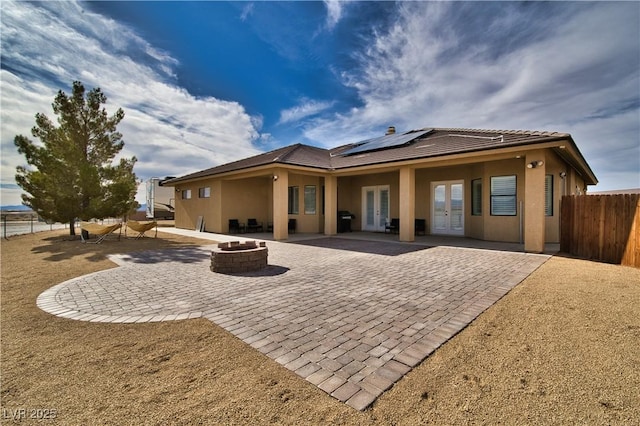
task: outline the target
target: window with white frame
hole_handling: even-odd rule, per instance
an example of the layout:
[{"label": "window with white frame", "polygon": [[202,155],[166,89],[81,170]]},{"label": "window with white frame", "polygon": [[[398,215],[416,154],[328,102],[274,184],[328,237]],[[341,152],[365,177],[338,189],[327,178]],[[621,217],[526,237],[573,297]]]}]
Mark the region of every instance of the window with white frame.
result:
[{"label": "window with white frame", "polygon": [[202,187],[204,188],[199,188],[199,198],[210,198],[210,187]]},{"label": "window with white frame", "polygon": [[491,193],[490,200],[491,204],[490,208],[492,216],[513,216],[517,215],[517,179],[515,175],[510,175],[508,176],[495,176],[491,177],[490,189]]},{"label": "window with white frame", "polygon": [[191,190],[189,189],[185,189],[187,190],[182,190],[182,199],[191,199]]}]

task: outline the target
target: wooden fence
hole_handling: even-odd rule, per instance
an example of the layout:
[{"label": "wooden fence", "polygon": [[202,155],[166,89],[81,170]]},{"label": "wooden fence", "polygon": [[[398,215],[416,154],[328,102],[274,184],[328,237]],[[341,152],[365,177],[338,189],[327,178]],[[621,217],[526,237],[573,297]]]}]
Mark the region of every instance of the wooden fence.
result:
[{"label": "wooden fence", "polygon": [[595,195],[563,196],[561,204],[561,233],[560,250],[579,257],[640,268],[640,194],[617,194],[615,195]]}]

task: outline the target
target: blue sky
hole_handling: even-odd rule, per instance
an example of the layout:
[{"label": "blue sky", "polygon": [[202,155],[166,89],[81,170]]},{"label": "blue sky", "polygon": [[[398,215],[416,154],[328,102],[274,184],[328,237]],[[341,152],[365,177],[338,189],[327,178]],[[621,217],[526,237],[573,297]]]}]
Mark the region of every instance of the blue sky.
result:
[{"label": "blue sky", "polygon": [[640,188],[640,3],[636,2],[303,2],[19,2],[1,2],[1,173],[2,205],[20,204],[20,189],[14,184],[15,167],[25,163],[12,144],[15,134],[29,135],[37,111],[54,118],[50,105],[58,89],[69,92],[73,80],[81,80],[87,88],[100,87],[108,97],[107,111],[123,108],[126,115],[119,127],[126,145],[122,155],[137,155],[136,173],[140,179],[185,174],[298,142],[327,148],[380,135],[391,124],[401,131],[425,127],[452,127],[570,132],[601,182],[594,190]]}]

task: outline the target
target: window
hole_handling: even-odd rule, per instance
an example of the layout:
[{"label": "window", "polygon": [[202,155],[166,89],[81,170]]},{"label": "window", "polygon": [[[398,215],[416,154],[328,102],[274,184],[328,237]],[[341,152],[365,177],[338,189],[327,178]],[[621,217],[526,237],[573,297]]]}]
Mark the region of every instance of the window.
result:
[{"label": "window", "polygon": [[299,214],[299,189],[296,185],[288,188],[288,214]]},{"label": "window", "polygon": [[472,181],[472,215],[477,216],[482,215],[482,179],[476,179]]},{"label": "window", "polygon": [[515,216],[517,213],[517,192],[516,175],[510,176],[499,176],[491,177],[491,215],[500,216]]},{"label": "window", "polygon": [[553,175],[547,174],[545,177],[545,216],[553,216]]},{"label": "window", "polygon": [[185,190],[182,190],[182,199],[191,199],[191,190],[189,189]]},{"label": "window", "polygon": [[210,187],[205,187],[203,188],[199,188],[199,198],[210,198]]},{"label": "window", "polygon": [[316,186],[310,185],[304,186],[304,213],[312,215],[316,214]]}]

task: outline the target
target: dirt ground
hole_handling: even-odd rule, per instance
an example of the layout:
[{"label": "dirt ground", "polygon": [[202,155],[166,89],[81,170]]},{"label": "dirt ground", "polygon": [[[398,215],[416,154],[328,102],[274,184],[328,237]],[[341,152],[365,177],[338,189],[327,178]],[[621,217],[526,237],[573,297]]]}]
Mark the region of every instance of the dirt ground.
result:
[{"label": "dirt ground", "polygon": [[40,419],[43,424],[85,425],[90,424],[363,424],[640,424],[640,270],[556,256],[548,262],[396,384],[364,412],[355,411],[326,394],[205,319],[146,324],[98,324],[56,318],[36,308],[35,300],[42,291],[67,279],[115,266],[104,257],[110,253],[212,243],[160,232],[157,239],[108,241],[100,245],[82,244],[60,231],[13,237],[1,243],[1,422],[29,423]]}]

